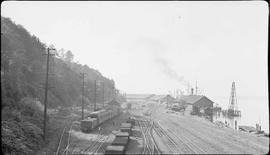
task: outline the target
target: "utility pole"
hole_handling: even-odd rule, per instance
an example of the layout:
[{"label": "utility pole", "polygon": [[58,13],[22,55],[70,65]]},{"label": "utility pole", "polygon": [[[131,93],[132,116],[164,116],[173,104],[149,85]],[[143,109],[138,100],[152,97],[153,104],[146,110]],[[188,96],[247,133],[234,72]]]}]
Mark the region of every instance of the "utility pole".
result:
[{"label": "utility pole", "polygon": [[97,87],[96,80],[94,82],[94,111],[96,111],[96,91]]},{"label": "utility pole", "polygon": [[167,104],[166,108],[168,108],[168,95],[166,96]]},{"label": "utility pole", "polygon": [[198,91],[197,80],[196,83],[195,90],[197,96],[198,94],[197,95]]},{"label": "utility pole", "polygon": [[84,118],[84,82],[85,74],[87,73],[82,72],[84,73],[80,73],[82,80],[82,121]]},{"label": "utility pole", "polygon": [[103,80],[103,107],[104,109],[105,99],[105,82]]},{"label": "utility pole", "polygon": [[50,55],[51,56],[55,55],[56,54],[52,54],[51,55],[50,50],[56,50],[52,48],[49,48],[48,46],[47,50],[47,54],[43,54],[43,55],[47,55],[47,63],[46,67],[47,65],[46,72],[45,87],[45,91],[44,106],[44,120],[43,124],[44,122],[43,131],[43,138],[45,142],[46,139],[46,131],[47,115],[47,101],[48,87],[49,89],[48,84],[49,68]]}]

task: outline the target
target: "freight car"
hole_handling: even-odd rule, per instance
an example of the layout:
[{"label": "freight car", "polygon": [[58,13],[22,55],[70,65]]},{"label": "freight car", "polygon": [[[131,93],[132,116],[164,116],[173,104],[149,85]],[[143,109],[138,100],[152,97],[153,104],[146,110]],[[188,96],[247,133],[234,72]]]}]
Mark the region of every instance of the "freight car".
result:
[{"label": "freight car", "polygon": [[125,147],[124,146],[120,146],[111,145],[107,146],[105,153],[105,155],[118,154],[119,155],[120,154],[124,154],[125,152]]},{"label": "freight car", "polygon": [[128,132],[119,132],[114,135],[117,137],[124,137],[128,138],[128,142],[130,139],[130,137]]}]

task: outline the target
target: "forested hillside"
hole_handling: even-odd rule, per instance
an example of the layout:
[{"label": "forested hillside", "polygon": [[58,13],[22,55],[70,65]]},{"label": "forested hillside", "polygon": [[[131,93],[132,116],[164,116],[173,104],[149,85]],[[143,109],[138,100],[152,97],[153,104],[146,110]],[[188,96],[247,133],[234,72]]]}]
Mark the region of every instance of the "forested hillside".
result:
[{"label": "forested hillside", "polygon": [[[8,18],[1,17],[1,102],[2,118],[1,122],[2,138],[2,148],[4,152],[16,152],[20,154],[32,154],[34,149],[38,149],[38,144],[42,142],[42,130],[44,90],[43,86],[45,82],[46,60],[46,50],[48,46],[41,42],[38,37],[31,35],[22,25],[17,25]],[[60,106],[66,107],[76,105],[80,105],[82,80],[79,73],[86,72],[85,87],[85,102],[87,106],[94,101],[94,79],[100,82],[97,89],[97,101],[101,102],[103,99],[101,94],[103,89],[102,84],[104,84],[105,96],[106,101],[110,100],[114,91],[114,81],[103,76],[100,72],[85,65],[73,62],[73,53],[62,49],[55,52],[55,57],[51,59],[50,68],[49,86],[54,86],[48,90],[48,108],[54,108]]]}]

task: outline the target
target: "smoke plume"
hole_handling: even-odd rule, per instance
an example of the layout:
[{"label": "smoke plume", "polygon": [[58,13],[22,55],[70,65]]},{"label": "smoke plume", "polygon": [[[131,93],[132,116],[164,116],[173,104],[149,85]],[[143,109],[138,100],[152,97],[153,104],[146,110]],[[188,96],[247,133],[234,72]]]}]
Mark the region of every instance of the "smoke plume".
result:
[{"label": "smoke plume", "polygon": [[170,65],[170,61],[163,55],[166,54],[167,49],[165,48],[164,43],[163,43],[159,40],[151,38],[145,37],[141,37],[137,43],[139,43],[135,46],[143,47],[144,48],[149,52],[155,63],[162,73],[166,75],[168,77],[175,80],[184,85],[188,87],[190,87],[190,83],[184,79],[184,77],[179,75],[178,72],[173,69],[171,63]]},{"label": "smoke plume", "polygon": [[190,87],[190,86],[189,82],[184,79],[184,76],[180,76],[171,66],[169,63],[169,61],[164,58],[160,57],[156,57],[158,58],[155,58],[155,62],[158,66],[158,67],[162,73],[163,73],[170,78],[175,80],[179,82],[180,83],[184,84],[186,86]]}]

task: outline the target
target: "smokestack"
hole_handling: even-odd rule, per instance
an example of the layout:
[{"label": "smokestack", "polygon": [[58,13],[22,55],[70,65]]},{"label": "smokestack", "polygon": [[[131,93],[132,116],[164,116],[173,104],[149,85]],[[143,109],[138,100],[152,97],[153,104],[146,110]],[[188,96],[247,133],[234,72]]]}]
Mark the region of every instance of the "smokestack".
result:
[{"label": "smokestack", "polygon": [[191,95],[193,95],[193,90],[195,89],[191,88]]}]

